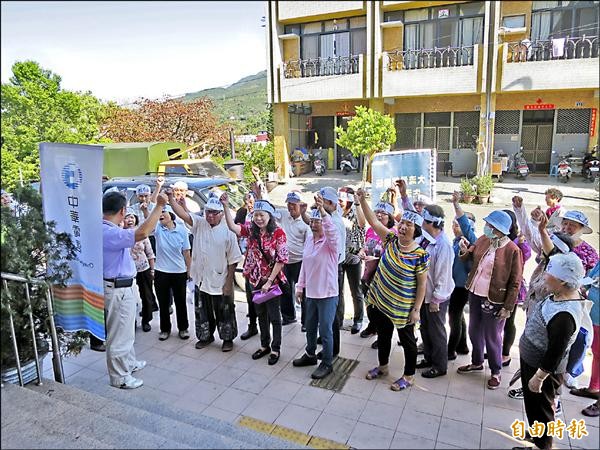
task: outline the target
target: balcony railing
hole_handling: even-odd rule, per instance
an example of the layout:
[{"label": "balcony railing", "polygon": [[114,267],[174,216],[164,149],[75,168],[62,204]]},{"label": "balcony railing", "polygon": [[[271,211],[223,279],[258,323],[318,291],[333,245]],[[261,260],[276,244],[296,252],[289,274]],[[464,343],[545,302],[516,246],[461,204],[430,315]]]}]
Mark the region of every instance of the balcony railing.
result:
[{"label": "balcony railing", "polygon": [[473,65],[475,46],[462,46],[458,47],[448,47],[428,49],[400,50],[395,50],[388,52],[388,56],[389,60],[386,68],[391,71],[400,70],[422,69],[435,68],[458,67],[462,66]]},{"label": "balcony railing", "polygon": [[587,36],[583,35],[582,37],[571,37],[532,41],[526,40],[508,43],[508,51],[507,62],[520,62],[543,61],[571,59],[596,58],[599,56],[598,36]]},{"label": "balcony railing", "polygon": [[284,78],[300,78],[326,76],[337,75],[354,74],[359,73],[359,55],[352,55],[350,56],[344,56],[328,58],[320,58],[301,60],[291,60],[283,64]]}]

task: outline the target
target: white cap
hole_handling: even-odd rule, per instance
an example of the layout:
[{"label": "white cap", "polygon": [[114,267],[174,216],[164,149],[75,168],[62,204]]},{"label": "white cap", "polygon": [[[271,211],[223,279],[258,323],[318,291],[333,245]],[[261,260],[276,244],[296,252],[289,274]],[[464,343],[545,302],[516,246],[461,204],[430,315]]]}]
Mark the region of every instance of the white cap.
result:
[{"label": "white cap", "polygon": [[322,220],[322,217],[319,210],[317,209],[311,209],[310,218],[310,220]]},{"label": "white cap", "polygon": [[176,189],[188,190],[188,186],[186,182],[182,181],[178,181],[170,185],[171,188]]},{"label": "white cap", "polygon": [[151,193],[151,187],[145,184],[139,184],[135,189],[136,196],[137,195],[146,195]]},{"label": "white cap", "polygon": [[222,203],[215,197],[209,197],[209,198],[204,208],[205,210],[222,211],[224,210]]},{"label": "white cap", "polygon": [[558,254],[551,256],[546,271],[547,273],[562,281],[579,287],[584,279],[585,271],[581,260],[574,252],[563,254]]}]

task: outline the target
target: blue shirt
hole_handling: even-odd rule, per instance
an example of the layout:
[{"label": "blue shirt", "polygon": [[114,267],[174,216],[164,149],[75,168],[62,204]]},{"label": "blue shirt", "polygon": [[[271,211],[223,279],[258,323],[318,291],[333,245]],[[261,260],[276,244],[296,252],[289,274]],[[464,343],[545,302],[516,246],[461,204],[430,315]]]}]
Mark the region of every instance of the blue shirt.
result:
[{"label": "blue shirt", "polygon": [[593,325],[600,326],[600,289],[599,285],[600,267],[600,261],[588,272],[587,276],[594,279],[594,282],[588,291],[588,300],[592,301],[593,303],[590,313]]},{"label": "blue shirt", "polygon": [[134,277],[137,273],[136,267],[130,251],[135,243],[135,229],[123,229],[109,221],[103,220],[103,278],[130,277]]},{"label": "blue shirt", "polygon": [[174,221],[175,227],[170,229],[159,223],[155,229],[156,251],[155,270],[170,273],[182,273],[187,271],[187,267],[182,252],[184,250],[190,250],[190,245],[187,228],[184,226]]},{"label": "blue shirt", "polygon": [[[456,287],[465,287],[466,281],[469,273],[472,267],[472,261],[463,261],[458,257],[460,237],[454,239],[453,244],[453,248],[455,256],[452,269],[453,273],[453,278]],[[477,239],[472,226],[469,220],[464,213],[457,221],[461,229],[463,236],[468,240],[470,244],[473,244]]]}]

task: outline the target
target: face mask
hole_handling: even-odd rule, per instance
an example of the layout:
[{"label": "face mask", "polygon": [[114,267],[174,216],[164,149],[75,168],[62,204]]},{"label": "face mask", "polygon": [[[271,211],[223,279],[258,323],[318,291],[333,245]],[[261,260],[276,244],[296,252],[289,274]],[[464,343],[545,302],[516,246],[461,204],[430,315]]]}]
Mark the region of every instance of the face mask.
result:
[{"label": "face mask", "polygon": [[484,228],[484,235],[490,239],[496,239],[497,237],[495,234],[493,229],[487,225],[485,225]]}]

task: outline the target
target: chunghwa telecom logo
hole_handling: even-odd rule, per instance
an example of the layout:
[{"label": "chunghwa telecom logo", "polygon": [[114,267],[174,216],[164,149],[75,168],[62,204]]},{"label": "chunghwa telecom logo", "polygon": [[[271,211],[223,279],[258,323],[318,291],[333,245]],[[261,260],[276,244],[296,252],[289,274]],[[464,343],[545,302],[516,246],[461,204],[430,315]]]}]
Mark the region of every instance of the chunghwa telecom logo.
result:
[{"label": "chunghwa telecom logo", "polygon": [[82,179],[82,172],[80,168],[76,164],[72,163],[68,163],[63,167],[62,172],[62,180],[66,186],[70,189],[77,189],[81,185]]}]

